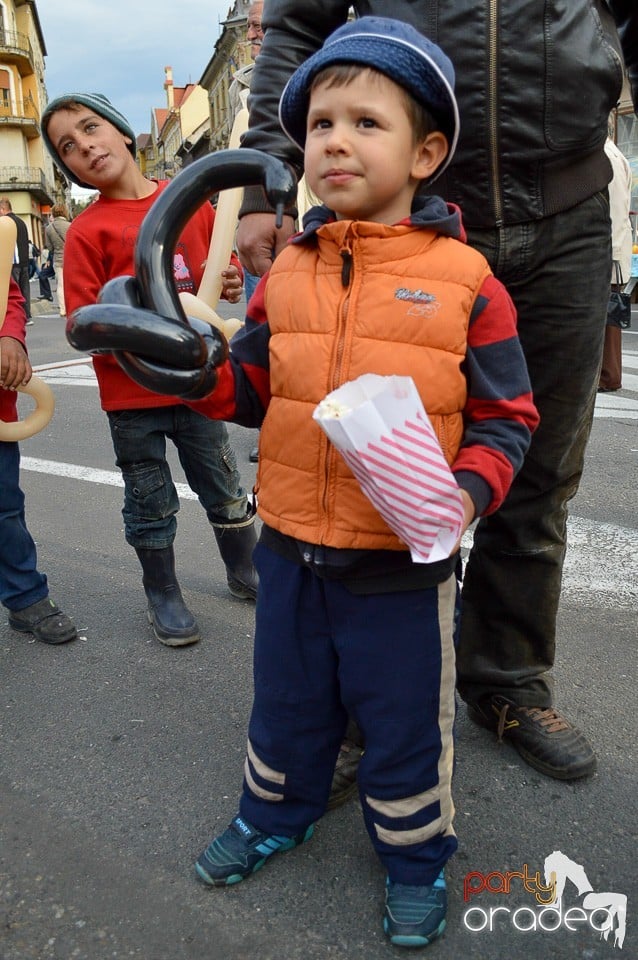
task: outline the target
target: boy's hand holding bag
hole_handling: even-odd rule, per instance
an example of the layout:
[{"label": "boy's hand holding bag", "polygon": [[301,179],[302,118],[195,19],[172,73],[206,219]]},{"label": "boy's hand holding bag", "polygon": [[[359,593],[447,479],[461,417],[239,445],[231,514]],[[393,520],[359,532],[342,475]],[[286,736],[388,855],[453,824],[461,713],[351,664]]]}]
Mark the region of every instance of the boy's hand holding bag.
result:
[{"label": "boy's hand holding bag", "polygon": [[435,562],[449,556],[460,537],[464,519],[463,501],[460,490],[441,450],[412,378],[366,374],[332,392],[314,409],[313,417],[339,451],[359,482],[362,490],[395,533],[408,545],[413,562]]}]

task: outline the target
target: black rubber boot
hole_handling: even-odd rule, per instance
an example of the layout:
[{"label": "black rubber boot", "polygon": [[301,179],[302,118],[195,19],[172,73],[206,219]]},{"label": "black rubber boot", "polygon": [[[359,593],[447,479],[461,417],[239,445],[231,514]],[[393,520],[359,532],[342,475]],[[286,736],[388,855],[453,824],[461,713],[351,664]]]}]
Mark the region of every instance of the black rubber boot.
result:
[{"label": "black rubber boot", "polygon": [[185,604],[175,574],[175,564],[173,547],[158,549],[135,548],[143,570],[143,583],[148,603],[148,618],[153,628],[155,636],[162,644],[173,647],[185,646],[197,642],[200,638],[199,629],[193,616]]},{"label": "black rubber boot", "polygon": [[234,597],[241,599],[256,600],[258,577],[252,562],[252,554],[257,541],[255,529],[255,519],[254,515],[243,521],[221,525],[212,523],[220,554],[225,565],[229,590]]}]

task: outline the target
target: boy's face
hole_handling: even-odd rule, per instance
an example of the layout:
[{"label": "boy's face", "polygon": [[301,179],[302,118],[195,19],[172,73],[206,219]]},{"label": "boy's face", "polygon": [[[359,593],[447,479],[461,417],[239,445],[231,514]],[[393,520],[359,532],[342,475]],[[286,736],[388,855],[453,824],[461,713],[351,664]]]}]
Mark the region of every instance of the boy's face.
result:
[{"label": "boy's face", "polygon": [[447,153],[447,141],[441,132],[430,133],[423,143],[416,144],[402,91],[392,80],[375,71],[365,70],[344,86],[319,82],[311,92],[308,114],[305,154],[305,176],[312,190],[341,219],[358,219],[393,224],[409,216],[414,194],[420,180],[427,178],[437,169]]},{"label": "boy's face", "polygon": [[113,187],[117,185],[134,160],[127,146],[131,141],[120,132],[114,125],[85,106],[73,110],[61,109],[55,112],[49,121],[47,130],[51,143],[65,164],[82,182],[90,184],[107,196]]}]

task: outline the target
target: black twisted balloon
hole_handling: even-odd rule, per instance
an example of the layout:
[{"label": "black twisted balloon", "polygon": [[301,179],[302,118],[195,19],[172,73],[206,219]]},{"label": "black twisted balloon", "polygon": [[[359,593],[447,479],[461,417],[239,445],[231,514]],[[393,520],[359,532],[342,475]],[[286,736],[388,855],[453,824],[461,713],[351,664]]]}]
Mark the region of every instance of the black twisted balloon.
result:
[{"label": "black twisted balloon", "polygon": [[135,277],[116,277],[104,285],[97,303],[80,308],[71,315],[67,338],[75,349],[96,353],[113,353],[118,363],[131,378],[149,390],[188,399],[200,399],[213,391],[217,381],[217,368],[227,356],[228,346],[222,333],[203,320],[185,315],[174,281],[173,262],[177,242],[186,224],[200,206],[218,191],[261,183],[280,224],[284,208],[295,196],[296,182],[289,168],[276,159],[256,150],[237,149],[216,152],[198,160],[182,170],[159,196],[142,222],[135,247]]}]

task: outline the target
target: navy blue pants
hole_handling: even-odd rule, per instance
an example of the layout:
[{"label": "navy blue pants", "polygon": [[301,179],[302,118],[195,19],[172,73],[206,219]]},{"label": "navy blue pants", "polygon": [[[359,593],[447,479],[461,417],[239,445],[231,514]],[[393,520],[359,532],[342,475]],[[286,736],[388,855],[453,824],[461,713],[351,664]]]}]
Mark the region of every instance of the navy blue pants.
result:
[{"label": "navy blue pants", "polygon": [[24,495],[19,485],[19,469],[20,457],[18,442],[0,442],[0,602],[11,611],[17,612],[48,596],[47,577],[37,571],[36,546],[26,526],[24,503]]},{"label": "navy blue pants", "polygon": [[340,743],[350,714],[362,730],[366,748],[357,774],[366,827],[374,847],[392,880],[412,884],[431,884],[458,845],[452,827],[454,810],[451,795],[455,669],[453,637],[456,578],[433,588],[398,593],[355,595],[339,582],[321,579],[310,569],[287,561],[259,543],[253,558],[261,580],[257,603],[254,661],[254,695],[240,813],[259,830],[285,836],[295,836],[324,814]]}]

